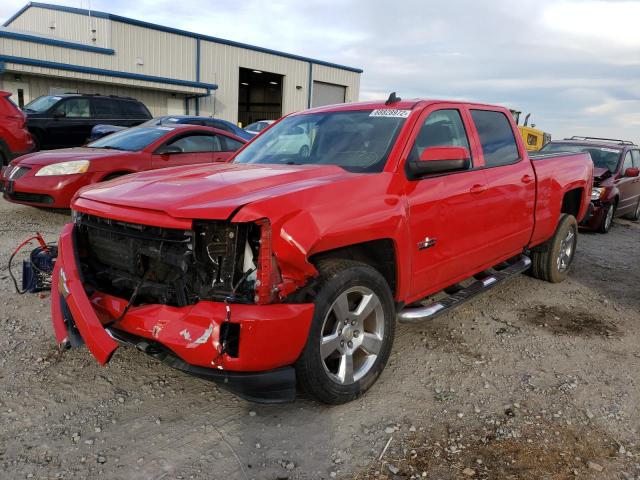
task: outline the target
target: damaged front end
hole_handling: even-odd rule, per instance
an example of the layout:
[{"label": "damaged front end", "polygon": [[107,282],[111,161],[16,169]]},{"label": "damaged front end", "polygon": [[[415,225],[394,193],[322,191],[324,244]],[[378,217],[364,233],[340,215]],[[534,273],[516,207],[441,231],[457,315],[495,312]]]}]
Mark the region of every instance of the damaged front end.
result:
[{"label": "damaged front end", "polygon": [[201,300],[220,301],[230,301],[236,303],[256,303],[256,260],[259,256],[260,240],[260,226],[254,223],[238,224],[222,221],[194,223],[193,230],[169,229],[129,223],[78,213],[76,216],[78,251],[85,283],[98,290],[122,298],[131,298],[135,294],[134,303],[152,303],[181,307],[194,304]]},{"label": "damaged front end", "polygon": [[292,366],[305,344],[313,312],[313,304],[275,303],[282,280],[270,244],[271,228],[267,221],[236,223],[225,221],[195,221],[191,230],[165,228],[125,222],[74,211],[74,223],[66,226],[60,241],[61,258],[54,273],[60,295],[52,301],[52,314],[57,340],[77,344],[82,340],[101,363],[106,363],[117,346],[113,341],[130,344],[175,368],[219,382],[245,398],[258,401],[290,401],[295,393],[295,377]]}]

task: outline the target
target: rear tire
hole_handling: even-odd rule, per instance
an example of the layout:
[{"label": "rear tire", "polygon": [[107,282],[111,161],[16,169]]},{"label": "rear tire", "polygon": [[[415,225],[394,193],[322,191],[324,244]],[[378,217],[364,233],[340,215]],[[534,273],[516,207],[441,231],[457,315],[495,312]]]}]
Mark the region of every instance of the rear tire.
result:
[{"label": "rear tire", "polygon": [[612,225],[615,212],[615,204],[610,204],[606,206],[605,213],[602,220],[600,225],[598,228],[598,232],[603,233],[608,233],[610,230]]},{"label": "rear tire", "polygon": [[572,215],[562,214],[553,237],[543,245],[532,251],[532,275],[537,278],[543,280],[553,283],[559,283],[566,279],[573,261],[577,244],[578,227],[576,219]]},{"label": "rear tire", "polygon": [[305,348],[295,365],[298,383],[308,394],[321,402],[331,404],[342,404],[356,399],[373,385],[386,365],[392,347],[395,330],[395,307],[391,291],[385,279],[377,270],[366,264],[350,260],[336,260],[323,260],[318,265],[320,273],[314,292],[315,311]]}]

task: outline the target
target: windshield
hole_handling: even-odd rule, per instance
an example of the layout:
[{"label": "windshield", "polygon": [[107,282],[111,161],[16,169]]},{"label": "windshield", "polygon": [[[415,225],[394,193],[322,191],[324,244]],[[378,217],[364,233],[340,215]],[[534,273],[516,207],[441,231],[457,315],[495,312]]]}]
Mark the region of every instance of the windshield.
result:
[{"label": "windshield", "polygon": [[117,132],[100,139],[87,145],[88,147],[93,148],[111,149],[127,151],[140,151],[167,133],[170,129],[159,127],[134,127]]},{"label": "windshield", "polygon": [[286,118],[259,136],[234,158],[234,163],[249,163],[303,165],[309,164],[322,165],[336,165],[352,172],[379,172],[383,169],[390,150],[400,129],[409,113],[409,110],[359,110],[303,114]]},{"label": "windshield", "polygon": [[55,104],[63,98],[59,96],[41,96],[28,103],[24,108],[25,111],[32,112],[44,112],[48,110]]},{"label": "windshield", "polygon": [[608,169],[612,173],[616,173],[622,150],[616,148],[612,148],[589,145],[581,145],[561,143],[548,143],[539,151],[548,153],[555,152],[582,152],[590,154],[595,167]]}]

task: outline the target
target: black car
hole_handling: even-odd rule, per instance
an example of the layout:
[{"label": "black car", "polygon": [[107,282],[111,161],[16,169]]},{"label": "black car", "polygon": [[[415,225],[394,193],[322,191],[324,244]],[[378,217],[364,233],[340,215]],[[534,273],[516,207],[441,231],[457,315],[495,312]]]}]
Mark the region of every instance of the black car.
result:
[{"label": "black car", "polygon": [[[248,132],[228,121],[210,117],[182,115],[167,115],[154,118],[144,123],[145,126],[154,126],[178,124],[189,124],[206,126],[219,129],[233,134],[246,140],[252,139],[254,134]],[[121,130],[126,127],[107,124],[97,124],[92,130],[88,141],[94,141],[107,135]]]},{"label": "black car", "polygon": [[129,127],[137,125],[153,117],[144,104],[132,98],[91,94],[63,94],[61,95],[50,95],[38,97],[23,108],[27,116],[27,127],[34,138],[37,149],[58,148],[81,146],[85,143],[95,125],[108,123],[125,127]]}]

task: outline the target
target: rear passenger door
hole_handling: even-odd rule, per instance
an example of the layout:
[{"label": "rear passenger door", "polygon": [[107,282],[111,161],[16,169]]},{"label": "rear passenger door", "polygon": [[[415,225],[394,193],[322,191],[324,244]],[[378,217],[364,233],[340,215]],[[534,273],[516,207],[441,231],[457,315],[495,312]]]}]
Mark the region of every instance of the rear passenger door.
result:
[{"label": "rear passenger door", "polygon": [[[152,159],[153,168],[162,168],[174,166],[207,163],[212,163],[214,160],[214,152],[219,152],[222,148],[220,139],[217,135],[206,132],[193,132],[186,134],[179,134],[169,140],[162,146],[158,148]],[[179,149],[179,152],[164,154],[159,154],[158,151],[162,151],[164,146],[167,146]]]},{"label": "rear passenger door", "polygon": [[94,123],[89,98],[75,97],[64,99],[55,106],[52,111],[52,119],[49,124],[49,143],[57,147],[67,147],[83,145],[89,136]]},{"label": "rear passenger door", "polygon": [[499,261],[522,252],[530,240],[533,231],[536,188],[535,173],[526,152],[519,148],[511,121],[503,112],[486,109],[477,108],[470,111],[484,162],[484,170],[488,186],[484,208],[479,214],[485,218],[486,228],[483,240],[490,246],[487,260]]},{"label": "rear passenger door", "polygon": [[417,126],[410,139],[411,148],[405,161],[405,174],[407,178],[407,189],[405,193],[408,205],[411,256],[412,260],[412,279],[411,290],[412,296],[420,297],[441,289],[481,270],[484,257],[485,220],[483,215],[486,209],[486,180],[479,159],[472,154],[472,169],[428,175],[415,179],[408,173],[407,166],[410,162],[417,161],[426,148],[451,146],[468,148],[471,154],[474,150],[468,135],[469,119],[462,106],[448,105],[429,107],[420,116]]}]

